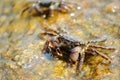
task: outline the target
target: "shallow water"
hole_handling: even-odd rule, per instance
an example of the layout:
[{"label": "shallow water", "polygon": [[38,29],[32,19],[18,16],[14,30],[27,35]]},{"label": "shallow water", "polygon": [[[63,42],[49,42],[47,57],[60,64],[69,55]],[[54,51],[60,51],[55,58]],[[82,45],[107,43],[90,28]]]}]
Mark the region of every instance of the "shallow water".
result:
[{"label": "shallow water", "polygon": [[[72,7],[74,12],[71,12],[66,14],[55,12],[54,16],[47,19],[44,19],[39,16],[33,16],[26,12],[22,17],[21,14],[22,9],[30,4],[27,0],[18,0],[20,1],[14,0],[0,0],[0,80],[120,80],[120,26],[120,1],[118,0],[84,0],[86,1],[80,0],[73,1],[69,0],[66,0],[66,4],[71,6]],[[75,74],[75,66],[66,68],[66,62],[60,61],[62,60],[57,60],[52,57],[48,54],[42,54],[41,51],[44,45],[44,42],[51,37],[46,37],[44,40],[42,37],[38,37],[39,33],[44,31],[43,29],[45,26],[50,27],[54,29],[56,29],[58,26],[64,29],[72,35],[79,39],[83,41],[94,40],[100,40],[106,38],[107,40],[105,44],[107,46],[116,48],[116,51],[108,54],[112,59],[112,64],[105,64],[107,63],[105,60],[98,56],[94,56],[89,59],[91,61],[83,64],[83,69],[78,77]],[[101,63],[98,63],[100,59]]]}]

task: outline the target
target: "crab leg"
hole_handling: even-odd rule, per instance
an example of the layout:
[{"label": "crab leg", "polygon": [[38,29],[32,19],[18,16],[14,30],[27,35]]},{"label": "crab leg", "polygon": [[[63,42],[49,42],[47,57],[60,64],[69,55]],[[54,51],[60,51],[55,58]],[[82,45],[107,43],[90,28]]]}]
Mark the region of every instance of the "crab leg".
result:
[{"label": "crab leg", "polygon": [[112,62],[110,58],[104,54],[92,48],[92,51],[98,54],[107,60],[111,63]]},{"label": "crab leg", "polygon": [[111,48],[102,46],[96,45],[92,45],[88,47],[99,48],[109,50],[115,50],[115,48]]},{"label": "crab leg", "polygon": [[44,45],[44,47],[42,51],[43,52],[49,49],[50,43],[51,45],[56,51],[59,56],[62,56],[61,52],[57,44],[54,40],[48,40],[50,41],[46,41]]},{"label": "crab leg", "polygon": [[42,14],[43,12],[40,7],[39,4],[34,4],[31,6],[37,10],[35,11],[37,11]]},{"label": "crab leg", "polygon": [[22,11],[21,15],[24,15],[22,14],[30,8],[30,6],[29,6],[27,7],[25,7]]},{"label": "crab leg", "polygon": [[42,32],[44,33],[39,33],[39,36],[47,35],[51,36],[55,36],[57,35],[50,32]]},{"label": "crab leg", "polygon": [[22,10],[22,14],[21,14],[22,16],[24,12],[28,10],[31,10],[33,8],[37,11],[42,14],[44,12],[39,8],[41,7],[37,4],[33,4],[32,6],[29,6],[25,8]]},{"label": "crab leg", "polygon": [[53,40],[48,41],[50,42],[52,46],[56,51],[59,56],[62,56],[62,54],[59,47],[58,48],[58,44]]},{"label": "crab leg", "polygon": [[96,41],[88,41],[88,43],[105,43],[106,39],[102,39],[104,40]]},{"label": "crab leg", "polygon": [[82,66],[83,60],[84,58],[81,58],[84,57],[84,55],[83,56],[82,55],[80,60],[80,56],[80,48],[78,47],[76,47],[72,49],[70,55],[70,62],[73,62],[71,64],[75,63],[78,59],[76,70],[77,75],[78,73],[81,69],[80,67],[79,69],[79,66],[82,67],[81,64]]},{"label": "crab leg", "polygon": [[43,54],[45,50],[46,51],[49,47],[49,41],[46,41],[42,50],[42,52]]},{"label": "crab leg", "polygon": [[[56,9],[61,12],[65,12],[69,11],[71,7],[67,6],[64,4],[64,0],[61,0],[58,8]],[[62,11],[62,9],[65,9],[67,11]]]},{"label": "crab leg", "polygon": [[85,55],[84,51],[81,56],[78,58],[80,58],[78,64],[77,65],[76,72],[77,74],[81,71],[84,60],[85,56]]}]

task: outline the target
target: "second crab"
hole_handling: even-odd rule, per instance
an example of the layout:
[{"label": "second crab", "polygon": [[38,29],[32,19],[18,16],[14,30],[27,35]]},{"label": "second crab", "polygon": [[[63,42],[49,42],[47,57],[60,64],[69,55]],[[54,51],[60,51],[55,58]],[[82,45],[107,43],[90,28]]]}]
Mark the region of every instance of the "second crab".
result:
[{"label": "second crab", "polygon": [[34,1],[32,5],[26,7],[22,10],[22,14],[26,11],[30,10],[29,11],[29,15],[33,9],[37,11],[36,12],[34,15],[39,15],[43,17],[44,18],[48,18],[54,15],[54,11],[56,11],[64,13],[68,12],[70,9],[70,7],[65,4],[63,0],[59,1],[47,0],[39,0],[35,2]]}]

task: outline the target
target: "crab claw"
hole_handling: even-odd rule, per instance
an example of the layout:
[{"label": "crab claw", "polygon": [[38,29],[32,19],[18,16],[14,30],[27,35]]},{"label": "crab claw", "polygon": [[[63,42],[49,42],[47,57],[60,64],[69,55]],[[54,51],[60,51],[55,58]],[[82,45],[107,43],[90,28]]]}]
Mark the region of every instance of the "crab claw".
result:
[{"label": "crab claw", "polygon": [[80,50],[79,52],[79,47],[76,47],[71,50],[70,59],[74,62],[76,62],[78,60],[79,54]]}]

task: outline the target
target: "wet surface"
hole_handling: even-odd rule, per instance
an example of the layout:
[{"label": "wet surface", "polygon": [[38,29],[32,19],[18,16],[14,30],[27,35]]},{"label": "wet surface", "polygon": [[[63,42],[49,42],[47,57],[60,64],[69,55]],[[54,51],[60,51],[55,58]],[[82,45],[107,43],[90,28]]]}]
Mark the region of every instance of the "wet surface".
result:
[{"label": "wet surface", "polygon": [[[120,24],[120,1],[118,0],[83,0],[78,0],[74,1],[66,0],[66,3],[73,7],[74,12],[66,13],[62,13],[54,12],[54,16],[47,19],[45,19],[39,16],[33,16],[30,14],[26,12],[23,16],[21,16],[21,12],[24,7],[25,7],[32,3],[27,1],[21,0],[18,1],[14,0],[0,0],[0,80],[119,80],[120,78]],[[49,28],[57,29],[58,26],[65,29],[67,31],[72,35],[78,38],[83,41],[94,40],[100,40],[104,38],[108,39],[107,40],[105,44],[107,46],[116,48],[116,52],[110,52],[104,51],[106,54],[112,58],[112,64],[108,64],[106,60],[105,60],[101,57],[96,55],[92,56],[88,59],[86,61],[83,65],[83,68],[79,76],[75,76],[75,66],[71,67],[66,67],[66,62],[64,62],[60,60],[55,59],[48,54],[42,54],[41,51],[44,45],[45,41],[49,38],[51,38],[47,36],[44,40],[43,38],[38,36],[39,33],[44,31],[44,26],[51,27]]]}]

